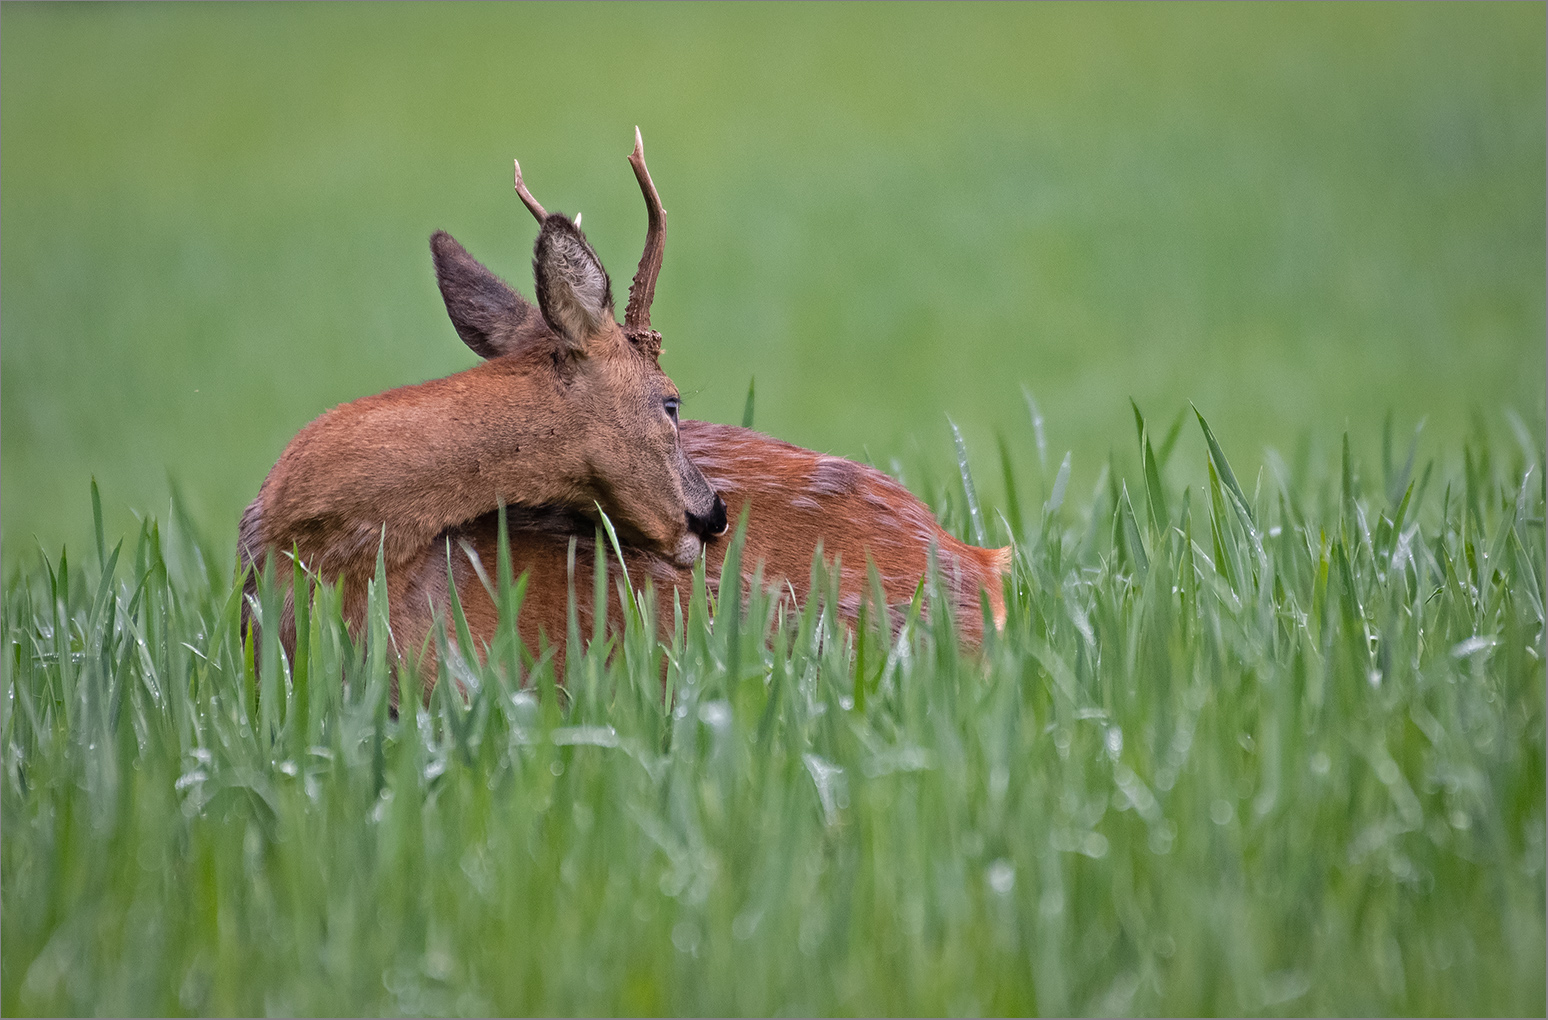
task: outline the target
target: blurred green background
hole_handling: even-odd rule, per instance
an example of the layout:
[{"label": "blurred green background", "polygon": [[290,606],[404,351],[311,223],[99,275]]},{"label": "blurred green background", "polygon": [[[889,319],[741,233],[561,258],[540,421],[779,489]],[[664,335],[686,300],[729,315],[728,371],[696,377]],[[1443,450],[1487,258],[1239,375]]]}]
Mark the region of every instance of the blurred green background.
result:
[{"label": "blurred green background", "polygon": [[[1193,399],[1250,480],[1265,446],[1333,451],[1346,427],[1370,450],[1389,411],[1403,431],[1424,419],[1427,450],[1455,454],[1475,419],[1504,431],[1509,410],[1539,429],[1545,388],[1545,9],[1543,4],[1241,6],[849,5],[5,5],[0,11],[0,513],[6,563],[90,534],[89,476],[100,480],[110,536],[133,526],[132,510],[163,514],[172,476],[212,538],[231,544],[237,517],[292,434],[329,405],[473,364],[443,314],[426,241],[440,227],[529,295],[533,223],[509,187],[513,155],[548,208],[579,212],[622,297],[644,234],[643,206],[625,161],[638,123],[671,221],[654,318],[690,416],[739,422],[750,376],[757,379],[757,426],[796,443],[845,455],[952,469],[948,414],[960,425],[990,498],[997,431],[1025,464],[1036,460],[1023,383],[1046,415],[1050,463],[1072,448],[1078,484],[1133,447],[1131,395],[1160,429]],[[1191,429],[1172,470],[1202,472],[1202,446]]]}]

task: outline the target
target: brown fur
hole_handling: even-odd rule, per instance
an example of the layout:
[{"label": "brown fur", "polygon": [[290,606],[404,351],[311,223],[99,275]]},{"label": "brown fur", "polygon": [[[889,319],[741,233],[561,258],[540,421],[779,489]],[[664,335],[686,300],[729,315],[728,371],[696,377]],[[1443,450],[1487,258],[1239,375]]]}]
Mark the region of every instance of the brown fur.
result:
[{"label": "brown fur", "polygon": [[[746,429],[685,420],[680,428],[683,446],[723,497],[733,520],[748,512],[742,579],[749,582],[760,564],[766,587],[783,598],[804,602],[809,595],[810,565],[820,542],[825,560],[839,559],[839,609],[852,624],[869,589],[868,561],[875,565],[896,626],[927,571],[930,549],[935,547],[961,637],[972,646],[982,641],[981,591],[997,626],[1005,620],[1002,581],[1010,566],[1010,548],[985,549],[964,544],[942,530],[927,507],[893,479],[870,467],[803,449]],[[423,648],[429,656],[421,665],[427,691],[434,681],[435,646],[430,630],[437,616],[447,623],[449,639],[456,641],[447,606],[447,542],[451,549],[452,575],[479,655],[495,634],[498,612],[472,563],[476,555],[487,577],[494,578],[498,559],[498,514],[490,514],[441,534],[412,566],[388,578],[392,627],[399,653],[412,660]],[[562,675],[569,589],[568,556],[571,534],[577,536],[574,587],[582,634],[592,634],[593,528],[563,514],[510,514],[508,532],[514,573],[530,575],[518,626],[524,641],[535,653],[542,633],[556,649],[556,667]],[[626,565],[637,590],[651,577],[657,596],[656,618],[663,629],[672,627],[674,591],[686,608],[692,573],[648,552],[626,549]],[[706,575],[712,590],[718,589],[728,536],[706,544]],[[622,626],[615,596],[608,608],[610,629]],[[364,612],[363,586],[350,624],[358,628]]]},{"label": "brown fur", "polygon": [[306,568],[327,581],[343,578],[348,611],[363,610],[363,589],[381,545],[388,572],[399,573],[423,554],[438,533],[500,507],[559,507],[591,514],[599,502],[629,541],[679,562],[691,562],[701,546],[690,519],[713,520],[720,501],[684,452],[665,402],[678,399],[677,390],[652,356],[641,352],[614,320],[604,272],[578,228],[557,214],[546,220],[536,246],[543,316],[442,232],[431,238],[439,282],[453,323],[469,346],[490,360],[456,375],[371,396],[331,409],[301,430],[284,451],[241,520],[239,543],[244,565],[260,566],[267,555],[295,550]]},{"label": "brown fur", "polygon": [[[664,213],[647,174],[638,137],[632,163],[646,198],[651,224],[624,327],[615,323],[607,274],[575,223],[542,210],[516,179],[518,193],[542,223],[533,261],[541,314],[443,232],[431,237],[438,282],[456,331],[487,362],[463,373],[340,405],[311,423],[289,444],[242,518],[239,543],[244,568],[293,550],[312,575],[340,583],[345,621],[358,634],[379,547],[385,563],[395,642],[401,656],[413,659],[448,601],[447,543],[455,550],[451,570],[477,644],[495,634],[495,608],[473,568],[468,549],[491,571],[497,561],[498,507],[507,506],[514,566],[530,575],[520,630],[531,647],[543,632],[562,647],[571,579],[567,563],[573,535],[578,553],[576,595],[585,630],[590,631],[594,506],[602,505],[629,549],[627,562],[636,585],[653,578],[661,622],[670,627],[673,593],[687,599],[693,559],[704,549],[710,583],[718,587],[725,551],[726,504],[748,515],[744,581],[761,565],[766,583],[784,597],[805,601],[814,552],[840,560],[839,609],[852,620],[870,583],[866,564],[874,562],[893,613],[910,601],[936,549],[962,637],[975,643],[983,636],[979,592],[986,594],[997,625],[1004,617],[1002,582],[1010,551],[977,549],[945,535],[924,505],[881,472],[741,429],[675,420],[676,389],[657,365],[661,342],[647,315],[664,237]],[[294,651],[292,593],[287,592],[278,636],[287,653]],[[276,564],[281,583],[288,586],[289,564]]]}]

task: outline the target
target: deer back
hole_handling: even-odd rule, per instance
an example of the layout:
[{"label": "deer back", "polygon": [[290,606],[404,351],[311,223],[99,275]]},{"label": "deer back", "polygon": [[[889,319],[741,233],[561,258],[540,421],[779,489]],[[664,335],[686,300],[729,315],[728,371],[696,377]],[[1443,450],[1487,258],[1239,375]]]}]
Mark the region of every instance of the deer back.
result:
[{"label": "deer back", "polygon": [[[721,494],[733,519],[748,514],[741,583],[748,586],[759,571],[768,590],[779,599],[804,603],[810,595],[810,566],[818,549],[830,564],[837,560],[839,611],[851,625],[870,590],[869,568],[874,563],[895,628],[913,599],[934,549],[960,636],[971,646],[982,640],[984,597],[997,627],[1004,622],[1003,582],[1012,550],[970,547],[944,531],[924,504],[894,480],[874,468],[800,448],[747,429],[685,420],[681,428],[683,445]],[[490,514],[441,534],[412,567],[388,578],[392,625],[399,652],[411,662],[422,655],[421,675],[433,683],[436,620],[448,625],[448,566],[479,654],[497,632],[498,612],[478,573],[494,578],[498,554],[499,514]],[[582,634],[593,633],[594,531],[590,523],[560,514],[508,513],[507,534],[514,573],[528,572],[527,594],[517,623],[523,640],[535,652],[543,638],[555,649],[556,667],[562,677],[568,599],[573,589]],[[691,571],[644,550],[625,547],[625,564],[636,589],[650,577],[656,594],[656,619],[663,628],[672,627],[674,594],[685,606],[691,590]],[[720,589],[727,539],[706,545],[706,578],[712,590]],[[610,631],[623,625],[615,599],[606,607]],[[364,590],[355,601],[354,625],[364,618]],[[577,551],[572,574],[568,556],[572,537]]]}]

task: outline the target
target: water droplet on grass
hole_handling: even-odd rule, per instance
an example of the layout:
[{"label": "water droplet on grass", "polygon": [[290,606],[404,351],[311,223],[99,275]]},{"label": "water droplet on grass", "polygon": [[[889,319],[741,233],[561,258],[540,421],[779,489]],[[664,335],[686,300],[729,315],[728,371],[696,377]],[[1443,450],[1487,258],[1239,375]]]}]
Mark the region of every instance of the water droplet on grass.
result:
[{"label": "water droplet on grass", "polygon": [[761,918],[761,913],[749,909],[743,911],[736,916],[732,923],[732,935],[739,940],[747,940],[755,933]]},{"label": "water droplet on grass", "polygon": [[691,921],[680,921],[673,927],[671,936],[674,946],[681,952],[687,955],[696,956],[699,943],[699,934],[697,928]]}]

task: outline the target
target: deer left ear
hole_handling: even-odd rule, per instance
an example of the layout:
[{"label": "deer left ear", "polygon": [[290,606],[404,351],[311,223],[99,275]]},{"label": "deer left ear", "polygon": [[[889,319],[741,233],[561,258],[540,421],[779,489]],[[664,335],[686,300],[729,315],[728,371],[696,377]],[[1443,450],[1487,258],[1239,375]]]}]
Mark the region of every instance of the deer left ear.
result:
[{"label": "deer left ear", "polygon": [[573,350],[583,349],[598,335],[608,331],[615,324],[609,278],[600,260],[577,225],[562,214],[550,214],[544,221],[535,246],[534,271],[539,306],[550,328]]},{"label": "deer left ear", "polygon": [[546,336],[550,331],[534,307],[473,257],[448,232],[436,231],[430,240],[438,284],[450,318],[460,337],[474,352],[486,359],[512,353],[538,336]]}]

